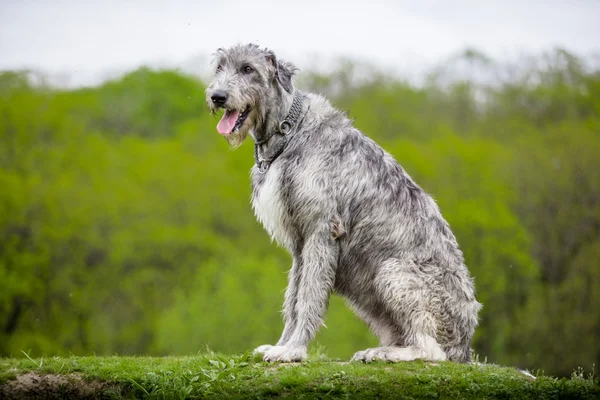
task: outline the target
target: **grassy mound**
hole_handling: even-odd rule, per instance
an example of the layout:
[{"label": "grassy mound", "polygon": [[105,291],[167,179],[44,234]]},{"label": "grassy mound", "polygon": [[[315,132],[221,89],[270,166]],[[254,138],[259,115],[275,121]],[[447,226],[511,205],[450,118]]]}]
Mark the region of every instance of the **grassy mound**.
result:
[{"label": "grassy mound", "polygon": [[533,379],[513,368],[484,364],[463,365],[447,362],[439,363],[413,362],[396,364],[380,363],[366,364],[320,360],[297,364],[267,364],[249,355],[229,357],[215,354],[184,357],[59,357],[35,359],[0,359],[0,398],[114,398],[119,399],[142,398],[180,399],[191,398],[232,399],[254,399],[274,397],[295,398],[330,398],[367,399],[381,398],[424,399],[600,399],[600,386],[597,379],[580,371],[569,378],[557,379],[539,374]]}]

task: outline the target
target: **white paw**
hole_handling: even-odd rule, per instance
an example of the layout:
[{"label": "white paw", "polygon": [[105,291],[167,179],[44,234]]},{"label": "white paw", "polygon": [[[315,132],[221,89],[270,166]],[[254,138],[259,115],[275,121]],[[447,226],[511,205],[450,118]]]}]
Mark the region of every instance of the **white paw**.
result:
[{"label": "white paw", "polygon": [[258,347],[253,351],[253,354],[262,354],[266,353],[269,349],[273,348],[275,346],[269,345],[262,345]]},{"label": "white paw", "polygon": [[264,352],[263,360],[267,362],[299,362],[307,359],[307,355],[306,348],[300,347],[274,346],[269,346],[271,347]]},{"label": "white paw", "polygon": [[365,355],[368,350],[363,350],[365,351],[359,351],[355,353],[351,359],[351,361],[358,361],[365,362]]},{"label": "white paw", "polygon": [[393,362],[410,361],[425,358],[423,351],[415,347],[379,347],[377,348],[373,348],[358,352],[352,357],[352,361],[360,361],[364,362],[383,361]]}]

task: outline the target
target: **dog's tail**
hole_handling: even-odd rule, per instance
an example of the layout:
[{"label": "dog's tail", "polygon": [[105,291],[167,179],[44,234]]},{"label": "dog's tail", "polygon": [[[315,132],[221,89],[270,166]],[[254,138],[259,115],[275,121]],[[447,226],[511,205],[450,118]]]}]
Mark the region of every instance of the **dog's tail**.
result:
[{"label": "dog's tail", "polygon": [[[524,369],[516,368],[516,370],[520,373],[533,380],[537,379],[532,373]],[[495,364],[482,363],[478,361],[471,361],[469,364],[480,367],[488,367],[495,366]]]}]

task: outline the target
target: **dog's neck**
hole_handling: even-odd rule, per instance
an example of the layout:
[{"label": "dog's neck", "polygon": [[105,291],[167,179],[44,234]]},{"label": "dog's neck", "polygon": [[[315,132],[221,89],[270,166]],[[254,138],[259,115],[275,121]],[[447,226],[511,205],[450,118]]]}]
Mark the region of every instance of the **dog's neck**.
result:
[{"label": "dog's neck", "polygon": [[255,141],[259,143],[262,143],[269,140],[273,133],[278,131],[280,123],[288,117],[293,102],[296,89],[289,93],[279,87],[280,94],[275,101],[276,106],[266,110],[266,111],[262,116],[262,121],[254,130],[252,135]]},{"label": "dog's neck", "polygon": [[281,106],[278,109],[278,113],[277,118],[267,115],[265,119],[272,121],[271,126],[265,125],[265,129],[255,131],[253,136],[255,140],[255,161],[262,173],[266,172],[270,165],[283,151],[289,139],[288,135],[295,131],[299,122],[303,106],[304,95],[295,88],[293,94],[283,97]]}]

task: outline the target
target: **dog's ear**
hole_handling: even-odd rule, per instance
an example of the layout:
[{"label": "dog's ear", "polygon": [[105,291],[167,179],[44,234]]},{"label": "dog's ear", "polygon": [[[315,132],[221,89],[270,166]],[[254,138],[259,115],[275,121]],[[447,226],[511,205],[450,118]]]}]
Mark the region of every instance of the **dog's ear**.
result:
[{"label": "dog's ear", "polygon": [[225,49],[221,48],[219,48],[212,54],[212,58],[210,62],[210,63],[213,67],[214,68],[213,72],[215,72],[214,70],[216,70],[220,64],[224,59],[226,54]]},{"label": "dog's ear", "polygon": [[293,89],[292,78],[297,70],[297,68],[291,63],[279,60],[277,64],[277,79],[280,84],[288,93],[292,93]]},{"label": "dog's ear", "polygon": [[271,64],[274,70],[274,77],[278,82],[288,93],[293,93],[292,77],[298,69],[291,63],[280,60],[277,60],[276,55],[271,51],[267,51],[267,59]]}]

